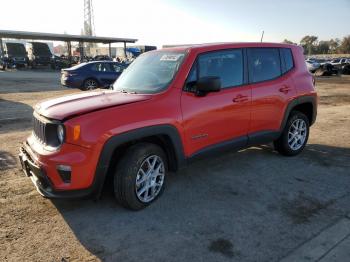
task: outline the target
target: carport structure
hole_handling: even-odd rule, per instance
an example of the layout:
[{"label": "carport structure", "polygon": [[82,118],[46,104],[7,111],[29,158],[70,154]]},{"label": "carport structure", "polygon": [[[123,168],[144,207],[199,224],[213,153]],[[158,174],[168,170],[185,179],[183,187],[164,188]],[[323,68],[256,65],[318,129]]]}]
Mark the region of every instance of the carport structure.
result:
[{"label": "carport structure", "polygon": [[82,60],[84,56],[84,43],[101,43],[109,45],[109,55],[111,58],[111,43],[124,43],[124,53],[126,57],[126,43],[135,43],[138,39],[126,38],[104,37],[94,36],[74,35],[62,34],[44,33],[36,32],[20,31],[4,30],[0,30],[0,51],[3,51],[3,46],[2,39],[5,38],[11,39],[40,40],[59,41],[66,42],[67,44],[69,60],[71,60],[71,42],[78,42],[80,51],[80,59]]}]

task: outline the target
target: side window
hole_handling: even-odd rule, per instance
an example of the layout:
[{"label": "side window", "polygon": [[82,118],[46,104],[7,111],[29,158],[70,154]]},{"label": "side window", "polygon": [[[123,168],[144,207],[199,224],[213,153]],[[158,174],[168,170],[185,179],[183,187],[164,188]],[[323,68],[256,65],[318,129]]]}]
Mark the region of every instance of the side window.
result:
[{"label": "side window", "polygon": [[108,69],[110,68],[105,65],[107,64],[101,63],[97,63],[93,65],[92,68],[93,71],[103,72],[107,72],[111,70]]},{"label": "side window", "polygon": [[117,64],[114,64],[113,62],[112,67],[113,71],[119,73],[120,73],[124,70],[123,67]]},{"label": "side window", "polygon": [[250,83],[254,83],[269,80],[279,77],[281,74],[281,66],[279,52],[278,48],[248,48],[247,52],[248,54],[249,79]]},{"label": "side window", "polygon": [[241,49],[235,49],[231,50],[214,52],[211,52],[206,54],[200,55],[198,59],[199,71],[199,77],[214,76],[220,77],[222,86],[222,88],[226,88],[241,85],[243,84],[243,57]]},{"label": "side window", "polygon": [[94,71],[102,71],[102,63],[96,63],[92,65],[91,69]]},{"label": "side window", "polygon": [[192,82],[197,81],[197,62],[195,62],[192,67],[188,77],[186,83],[188,83]]},{"label": "side window", "polygon": [[108,63],[103,63],[103,72],[114,72],[114,70],[112,64]]},{"label": "side window", "polygon": [[281,53],[281,59],[283,59],[284,65],[283,73],[285,73],[291,70],[294,66],[293,58],[291,49],[287,48],[282,48],[280,49]]}]

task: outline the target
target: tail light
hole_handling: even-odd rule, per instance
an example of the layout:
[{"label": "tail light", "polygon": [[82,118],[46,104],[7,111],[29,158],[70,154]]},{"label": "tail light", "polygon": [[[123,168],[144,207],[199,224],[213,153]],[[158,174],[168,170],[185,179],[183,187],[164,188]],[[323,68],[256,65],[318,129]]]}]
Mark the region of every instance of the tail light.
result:
[{"label": "tail light", "polygon": [[75,76],[76,74],[66,71],[64,71],[61,73],[65,76],[70,77],[71,76]]}]

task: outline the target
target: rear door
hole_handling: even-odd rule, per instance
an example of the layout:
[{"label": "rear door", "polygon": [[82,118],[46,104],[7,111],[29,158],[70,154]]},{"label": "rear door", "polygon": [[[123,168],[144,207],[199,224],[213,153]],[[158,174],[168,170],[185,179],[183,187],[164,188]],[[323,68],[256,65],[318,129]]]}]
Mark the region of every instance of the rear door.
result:
[{"label": "rear door", "polygon": [[289,101],[296,96],[296,91],[290,76],[294,68],[291,49],[279,48],[247,48],[249,77],[249,81],[252,91],[251,123],[250,124],[249,133],[252,134],[259,132],[263,132],[278,131],[283,117],[285,108]]},{"label": "rear door", "polygon": [[102,62],[98,62],[97,64],[96,62],[92,68],[94,75],[94,77],[98,79],[99,82],[102,87],[107,87],[111,84],[113,83],[116,78],[116,73],[112,71],[111,66],[110,68],[109,63]]},{"label": "rear door", "polygon": [[[186,82],[186,86],[181,97],[181,103],[186,140],[185,147],[186,154],[190,156],[207,147],[225,142],[233,142],[232,140],[236,139],[237,143],[245,144],[247,140],[247,134],[250,118],[250,114],[251,92],[250,87],[244,85],[244,58],[242,49],[227,50],[205,53],[198,56],[193,66],[190,74]],[[222,90],[214,93],[209,93],[204,96],[197,96],[193,91],[192,86],[200,77],[217,76],[221,78]]]}]

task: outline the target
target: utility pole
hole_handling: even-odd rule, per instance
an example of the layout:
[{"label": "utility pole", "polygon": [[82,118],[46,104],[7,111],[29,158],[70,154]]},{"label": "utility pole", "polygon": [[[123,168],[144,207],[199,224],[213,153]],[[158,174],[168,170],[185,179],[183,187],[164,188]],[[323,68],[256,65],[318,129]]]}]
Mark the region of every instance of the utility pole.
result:
[{"label": "utility pole", "polygon": [[[92,0],[84,0],[84,35],[89,36],[94,36],[95,34],[94,22],[94,18],[93,9]],[[94,46],[91,42],[86,45],[88,53],[90,50],[90,48]]]}]

